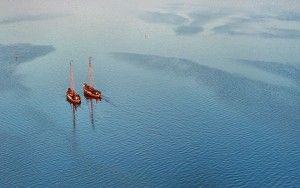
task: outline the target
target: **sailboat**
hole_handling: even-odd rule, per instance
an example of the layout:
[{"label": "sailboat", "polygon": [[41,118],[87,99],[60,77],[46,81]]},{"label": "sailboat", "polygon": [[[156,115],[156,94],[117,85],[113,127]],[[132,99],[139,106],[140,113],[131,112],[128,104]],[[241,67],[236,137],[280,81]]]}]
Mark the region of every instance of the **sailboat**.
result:
[{"label": "sailboat", "polygon": [[92,71],[91,56],[89,59],[89,84],[85,83],[84,83],[83,87],[84,95],[89,98],[97,99],[101,99],[102,97],[102,96],[101,92],[93,87],[92,80]]},{"label": "sailboat", "polygon": [[67,101],[73,104],[74,105],[80,105],[81,103],[81,99],[79,94],[77,93],[76,93],[74,81],[72,68],[72,64],[70,62],[70,86],[67,90],[66,93],[66,97]]}]

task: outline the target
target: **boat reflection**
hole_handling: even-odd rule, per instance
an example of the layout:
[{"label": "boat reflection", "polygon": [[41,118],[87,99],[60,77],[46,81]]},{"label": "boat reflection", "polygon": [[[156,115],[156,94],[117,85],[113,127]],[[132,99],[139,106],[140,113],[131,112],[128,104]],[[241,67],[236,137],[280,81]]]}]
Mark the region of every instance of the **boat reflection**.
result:
[{"label": "boat reflection", "polygon": [[88,102],[89,100],[89,110],[90,118],[90,122],[94,130],[95,127],[94,122],[94,109],[93,100],[89,99]]},{"label": "boat reflection", "polygon": [[77,106],[72,104],[70,105],[72,109],[72,116],[73,128],[75,131],[76,125],[76,114]]},{"label": "boat reflection", "polygon": [[93,128],[94,129],[95,129],[95,125],[94,110],[94,100],[95,100],[97,104],[100,100],[101,102],[101,99],[95,99],[85,96],[86,99],[89,107],[89,116],[91,125]]},{"label": "boat reflection", "polygon": [[70,141],[71,147],[71,151],[75,156],[78,152],[78,145],[77,141],[76,128],[76,114],[77,108],[78,106],[71,104],[70,105],[70,106],[72,110],[72,117],[73,129],[70,139],[71,137],[71,143]]}]

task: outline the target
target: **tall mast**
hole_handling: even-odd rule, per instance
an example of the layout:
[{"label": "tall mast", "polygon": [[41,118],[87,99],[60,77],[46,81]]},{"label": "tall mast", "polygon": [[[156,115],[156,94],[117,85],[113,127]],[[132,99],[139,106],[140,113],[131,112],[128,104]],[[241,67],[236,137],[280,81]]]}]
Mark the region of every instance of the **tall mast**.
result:
[{"label": "tall mast", "polygon": [[75,86],[74,81],[72,67],[72,60],[70,63],[70,83],[71,89],[75,90]]},{"label": "tall mast", "polygon": [[94,85],[92,83],[92,68],[91,61],[91,57],[89,57],[89,82],[90,86]]}]

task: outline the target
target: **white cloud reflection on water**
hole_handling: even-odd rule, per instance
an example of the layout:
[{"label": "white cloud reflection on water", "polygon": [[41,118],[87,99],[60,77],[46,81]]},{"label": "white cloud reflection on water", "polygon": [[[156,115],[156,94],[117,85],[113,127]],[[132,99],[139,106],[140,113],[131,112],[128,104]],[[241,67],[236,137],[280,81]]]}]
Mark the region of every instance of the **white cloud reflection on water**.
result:
[{"label": "white cloud reflection on water", "polygon": [[[173,24],[178,27],[173,29],[177,34],[182,35],[189,35],[192,33],[198,33],[203,30],[196,32],[194,28],[198,27],[202,27],[208,24],[217,20],[221,20],[220,24],[210,29],[216,34],[225,34],[233,36],[240,35],[267,38],[274,38],[295,39],[300,38],[300,31],[299,14],[292,12],[278,13],[273,13],[273,14],[261,12],[262,13],[253,12],[249,11],[245,12],[238,10],[225,10],[219,9],[219,11],[209,11],[205,10],[192,12],[188,13],[179,11],[174,13],[160,12],[147,12],[142,14],[141,18],[149,23]],[[290,23],[288,22],[294,21],[293,25],[287,25],[284,23]],[[183,29],[180,28],[185,28],[185,32],[177,32]],[[271,24],[275,21],[275,24]]]}]

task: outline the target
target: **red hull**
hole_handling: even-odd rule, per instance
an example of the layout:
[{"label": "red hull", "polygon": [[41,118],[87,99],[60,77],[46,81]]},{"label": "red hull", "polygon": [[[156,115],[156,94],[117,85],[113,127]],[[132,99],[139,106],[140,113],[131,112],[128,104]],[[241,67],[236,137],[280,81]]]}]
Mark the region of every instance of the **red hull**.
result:
[{"label": "red hull", "polygon": [[66,97],[67,101],[75,105],[79,105],[81,104],[81,100],[80,96],[73,90],[69,90],[69,88],[66,93]]},{"label": "red hull", "polygon": [[95,89],[92,87],[88,85],[86,85],[83,87],[84,95],[87,97],[97,99],[101,99],[102,97],[102,96],[100,91]]}]

